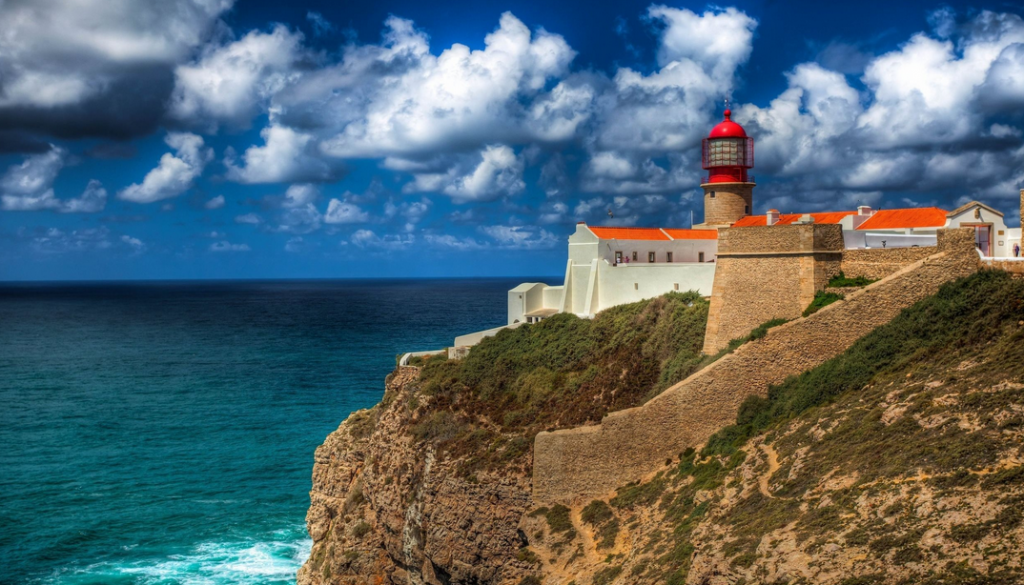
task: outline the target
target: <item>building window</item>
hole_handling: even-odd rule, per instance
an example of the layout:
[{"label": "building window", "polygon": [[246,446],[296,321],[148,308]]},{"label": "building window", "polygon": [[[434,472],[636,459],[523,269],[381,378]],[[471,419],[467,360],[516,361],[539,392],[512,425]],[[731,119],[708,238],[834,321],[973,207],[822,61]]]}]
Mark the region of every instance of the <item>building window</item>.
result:
[{"label": "building window", "polygon": [[674,290],[677,291],[679,290],[679,285],[678,283],[674,283]]},{"label": "building window", "polygon": [[620,251],[616,251],[615,254],[615,264],[621,264],[623,260],[623,253]]},{"label": "building window", "polygon": [[648,255],[648,259],[649,263],[654,263],[655,261],[655,252],[649,252]]},{"label": "building window", "polygon": [[750,211],[750,209],[749,205],[745,205],[744,212],[745,214],[749,215]]},{"label": "building window", "polygon": [[709,198],[715,198],[716,196],[716,192],[714,191],[709,192]]},{"label": "building window", "polygon": [[638,252],[634,251],[632,253],[632,259],[634,262],[638,260]]},{"label": "building window", "polygon": [[671,263],[673,260],[673,252],[667,252],[666,255],[666,262]]},{"label": "building window", "polygon": [[704,262],[705,260],[705,253],[703,252],[699,252],[698,255],[698,262]]},{"label": "building window", "polygon": [[638,290],[638,283],[634,283],[634,290]]}]

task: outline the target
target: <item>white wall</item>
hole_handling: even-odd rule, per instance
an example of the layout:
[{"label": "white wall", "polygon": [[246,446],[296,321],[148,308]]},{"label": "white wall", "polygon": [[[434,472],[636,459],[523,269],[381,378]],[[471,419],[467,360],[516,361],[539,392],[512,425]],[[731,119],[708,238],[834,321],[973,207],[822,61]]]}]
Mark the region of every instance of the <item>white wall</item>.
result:
[{"label": "white wall", "polygon": [[479,343],[484,337],[492,337],[502,330],[507,329],[514,329],[524,324],[521,322],[511,325],[498,327],[459,336],[455,338],[453,347],[473,346]]},{"label": "white wall", "polygon": [[1024,257],[1024,245],[1021,241],[1021,228],[1008,228],[1006,231],[1006,249],[1008,257],[1013,257],[1013,248],[1015,244],[1019,245],[1022,248],[1020,257]]},{"label": "white wall", "polygon": [[526,313],[543,307],[544,290],[548,285],[541,283],[524,283],[514,288],[508,292],[507,319],[509,326],[517,321],[525,321],[525,315]]},{"label": "white wall", "polygon": [[[1012,244],[1008,244],[1008,231],[1002,216],[984,207],[975,205],[948,219],[946,227],[972,227],[978,224],[991,224],[992,236],[992,244],[991,257],[1005,257],[1012,256]],[[978,217],[974,216],[976,208],[978,212]]]},{"label": "white wall", "polygon": [[[717,240],[674,240],[670,241],[614,240],[601,240],[599,247],[600,258],[610,263],[615,263],[615,251],[623,251],[623,258],[629,258],[629,263],[648,263],[649,252],[655,252],[657,262],[662,263],[667,261],[667,252],[673,252],[673,262],[698,262],[700,252],[705,252],[705,262],[709,262],[715,259],[717,252]],[[633,252],[637,252],[637,261],[632,260]]]},{"label": "white wall", "polygon": [[634,263],[615,266],[601,261],[598,272],[598,310],[603,310],[610,307],[656,297],[676,289],[680,292],[696,290],[703,296],[711,296],[716,263]]},{"label": "white wall", "polygon": [[923,247],[937,245],[937,237],[934,229],[930,230],[914,230],[914,233],[905,233],[911,230],[871,231],[843,231],[845,249],[878,248],[898,248],[918,246]]}]

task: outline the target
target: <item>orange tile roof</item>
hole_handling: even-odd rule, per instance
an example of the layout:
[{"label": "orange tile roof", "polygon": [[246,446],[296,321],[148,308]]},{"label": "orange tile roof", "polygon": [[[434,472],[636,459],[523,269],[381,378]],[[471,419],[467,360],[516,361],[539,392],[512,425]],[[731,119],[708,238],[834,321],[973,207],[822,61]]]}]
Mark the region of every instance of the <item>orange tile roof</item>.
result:
[{"label": "orange tile roof", "polygon": [[680,240],[718,240],[718,231],[713,229],[650,228],[632,227],[611,227],[587,226],[595,235],[601,239],[663,241]]},{"label": "orange tile roof", "polygon": [[605,227],[587,226],[598,238],[603,239],[636,240],[658,240],[667,241],[671,239],[658,228],[618,227]]},{"label": "orange tile roof", "polygon": [[718,240],[718,231],[714,229],[685,229],[663,228],[663,231],[667,233],[673,240]]},{"label": "orange tile roof", "polygon": [[[856,214],[856,211],[843,211],[839,212],[822,212],[809,214],[813,217],[815,224],[835,224],[840,222],[844,217]],[[766,215],[759,215],[745,216],[733,224],[732,227],[748,227],[767,226],[767,220]],[[781,214],[778,221],[775,225],[790,225],[797,221],[804,214]]]},{"label": "orange tile roof", "polygon": [[932,227],[941,227],[945,225],[947,216],[946,211],[936,207],[925,207],[923,208],[893,209],[876,211],[872,216],[859,226],[858,230],[915,228]]}]

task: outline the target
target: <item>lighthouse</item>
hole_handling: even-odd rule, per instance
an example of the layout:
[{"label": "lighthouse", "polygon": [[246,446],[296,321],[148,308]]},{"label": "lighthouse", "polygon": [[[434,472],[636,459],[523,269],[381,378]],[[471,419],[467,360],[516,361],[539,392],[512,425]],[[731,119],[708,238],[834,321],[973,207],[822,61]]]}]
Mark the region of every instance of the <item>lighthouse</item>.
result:
[{"label": "lighthouse", "polygon": [[724,120],[714,127],[702,144],[702,166],[707,174],[701,186],[704,191],[704,227],[728,227],[739,219],[752,213],[752,194],[755,184],[748,172],[754,165],[754,150],[753,139],[748,136],[742,126],[731,120],[731,109],[724,110]]}]

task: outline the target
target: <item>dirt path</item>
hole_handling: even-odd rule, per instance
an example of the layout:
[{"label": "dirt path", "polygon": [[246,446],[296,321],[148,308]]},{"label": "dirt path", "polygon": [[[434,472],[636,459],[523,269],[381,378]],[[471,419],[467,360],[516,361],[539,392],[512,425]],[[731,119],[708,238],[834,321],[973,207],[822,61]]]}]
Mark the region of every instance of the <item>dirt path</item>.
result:
[{"label": "dirt path", "polygon": [[775,499],[775,496],[771,494],[768,488],[770,478],[780,467],[777,453],[771,445],[763,442],[760,446],[766,457],[769,466],[767,471],[758,478],[759,491],[766,497]]}]

